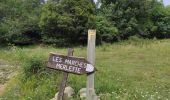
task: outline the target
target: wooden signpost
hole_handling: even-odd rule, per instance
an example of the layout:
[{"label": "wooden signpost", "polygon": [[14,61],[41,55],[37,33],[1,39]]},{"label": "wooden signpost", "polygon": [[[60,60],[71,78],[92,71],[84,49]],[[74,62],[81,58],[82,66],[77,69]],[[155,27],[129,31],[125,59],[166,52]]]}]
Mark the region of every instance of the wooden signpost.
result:
[{"label": "wooden signpost", "polygon": [[89,100],[95,100],[97,99],[96,96],[94,89],[94,74],[93,74],[96,70],[93,65],[94,64],[95,56],[95,47],[96,31],[94,30],[89,30],[88,33],[88,48],[87,57],[88,61],[84,58],[78,57],[74,57],[73,54],[73,49],[68,49],[68,54],[67,56],[59,54],[51,53],[50,54],[49,59],[47,63],[47,67],[53,69],[63,71],[63,76],[62,81],[59,88],[59,92],[57,100],[63,100],[64,92],[68,77],[68,73],[70,73],[80,75],[87,74],[87,95],[86,99]]},{"label": "wooden signpost", "polygon": [[[66,85],[68,77],[68,73],[67,72],[63,72],[63,78],[59,88],[59,91],[58,95],[57,100],[63,100],[64,94],[64,92]],[[72,56],[74,51],[73,49],[69,48],[68,51],[68,56]]]}]

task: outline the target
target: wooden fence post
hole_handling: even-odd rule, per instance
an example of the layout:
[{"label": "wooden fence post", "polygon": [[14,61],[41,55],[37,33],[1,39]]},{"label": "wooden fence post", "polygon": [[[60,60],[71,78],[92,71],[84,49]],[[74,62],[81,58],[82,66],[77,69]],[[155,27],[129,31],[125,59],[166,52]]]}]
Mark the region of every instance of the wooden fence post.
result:
[{"label": "wooden fence post", "polygon": [[[87,55],[87,59],[90,63],[94,65],[95,63],[95,52],[96,38],[96,30],[88,30],[88,42]],[[86,90],[87,88],[87,94],[86,99],[89,100],[96,100],[97,98],[96,93],[95,95],[94,84],[94,73],[90,74],[88,74],[87,77],[87,85]]]}]

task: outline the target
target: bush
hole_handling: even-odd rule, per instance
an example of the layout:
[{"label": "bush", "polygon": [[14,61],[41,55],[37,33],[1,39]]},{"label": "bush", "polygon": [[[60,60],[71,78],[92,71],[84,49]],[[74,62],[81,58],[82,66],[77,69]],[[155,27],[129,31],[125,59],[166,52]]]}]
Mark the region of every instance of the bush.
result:
[{"label": "bush", "polygon": [[39,55],[33,55],[29,57],[23,62],[23,70],[25,75],[27,76],[36,74],[45,68],[45,64],[46,66],[44,59],[43,61],[43,57]]},{"label": "bush", "polygon": [[[28,19],[25,21],[23,21],[19,19],[14,19],[16,20],[10,19],[4,19],[0,26],[0,31],[1,35],[0,38],[1,42],[6,43],[21,44],[32,44],[33,42],[34,41],[40,39],[40,31],[37,23],[35,22],[37,21],[31,20],[29,23],[28,20],[30,19]],[[36,23],[33,23],[34,22]]]},{"label": "bush", "polygon": [[2,16],[0,16],[0,35],[0,42],[3,43],[21,44],[30,44],[40,39],[40,32],[41,32],[38,24],[39,20],[40,7],[39,5],[41,4],[37,3],[40,1],[32,0],[27,0],[23,1],[19,0],[18,1],[14,0],[6,1],[7,0],[0,2],[0,5],[2,5],[5,7],[0,7],[0,12],[4,12],[2,14]]},{"label": "bush", "polygon": [[17,20],[9,19],[4,19],[3,23],[1,23],[0,27],[1,33],[2,35],[0,37],[2,42],[13,43],[27,43],[31,42],[29,38],[26,36],[22,34],[22,22],[21,24],[20,20],[16,19]]},{"label": "bush", "polygon": [[115,38],[113,37],[116,37],[118,32],[118,29],[107,20],[106,19],[104,16],[97,16],[96,19],[96,23],[95,21],[97,32],[97,41],[98,43],[107,42],[111,42],[115,41]]},{"label": "bush", "polygon": [[156,29],[156,30],[152,35],[152,37],[163,38],[170,38],[170,15],[169,10],[170,12],[170,7],[168,7],[166,8],[158,5],[154,11],[153,13],[153,17],[152,18],[155,23]]}]

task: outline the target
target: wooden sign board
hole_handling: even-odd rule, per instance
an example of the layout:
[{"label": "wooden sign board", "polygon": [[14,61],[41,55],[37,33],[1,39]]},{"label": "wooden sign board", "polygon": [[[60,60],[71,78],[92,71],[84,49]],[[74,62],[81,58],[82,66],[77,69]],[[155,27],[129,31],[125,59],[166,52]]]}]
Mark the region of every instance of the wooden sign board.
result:
[{"label": "wooden sign board", "polygon": [[58,70],[70,73],[82,75],[80,74],[87,74],[92,73],[96,70],[95,69],[92,64],[89,63],[86,59],[82,58],[75,57],[71,56],[72,57],[68,56],[60,55],[61,54],[50,53],[49,62],[48,60],[47,67],[50,68]]}]

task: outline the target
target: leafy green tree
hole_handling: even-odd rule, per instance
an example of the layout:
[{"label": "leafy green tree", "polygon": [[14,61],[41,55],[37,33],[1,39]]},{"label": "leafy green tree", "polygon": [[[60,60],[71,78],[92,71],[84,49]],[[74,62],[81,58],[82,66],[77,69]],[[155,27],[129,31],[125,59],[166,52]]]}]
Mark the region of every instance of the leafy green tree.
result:
[{"label": "leafy green tree", "polygon": [[58,2],[50,1],[43,7],[40,24],[41,27],[43,32],[42,34],[44,43],[53,43],[59,45],[67,45],[71,43],[74,44],[80,42],[84,42],[87,31],[88,28],[92,28],[94,27],[93,23],[91,23],[94,18],[95,18],[94,13],[94,4],[89,0],[61,0]]},{"label": "leafy green tree", "polygon": [[152,19],[156,27],[156,31],[152,33],[152,37],[163,38],[170,38],[170,7],[165,7],[161,5],[157,5],[154,10],[152,14],[153,14],[152,17]]},{"label": "leafy green tree", "polygon": [[102,12],[98,12],[98,13],[94,22],[95,22],[97,33],[97,43],[108,42],[110,42],[117,41],[117,37],[116,37],[118,34],[118,30],[116,26],[115,28],[115,25],[106,17],[108,13],[109,12],[106,11]]},{"label": "leafy green tree", "polygon": [[102,0],[103,6],[102,4],[101,9],[102,13],[104,8],[104,12],[107,8],[109,14],[107,15],[107,19],[111,19],[112,22],[114,26],[118,28],[119,32],[117,36],[118,39],[125,39],[129,37],[130,36],[135,35],[139,35],[145,37],[151,37],[152,33],[156,31],[156,27],[152,19],[152,13],[157,5],[159,5],[163,6],[161,3],[156,0]]},{"label": "leafy green tree", "polygon": [[145,38],[154,38],[152,37],[161,38],[170,38],[170,6],[164,7],[162,2],[160,2],[157,0],[100,0],[95,4],[93,0],[50,0],[46,3],[42,3],[43,0],[0,0],[0,43],[28,44],[35,42],[52,43],[60,46],[64,46],[72,44],[81,43],[86,43],[87,37],[87,30],[91,28],[97,29],[97,43],[118,41],[124,39],[128,39],[128,37],[135,35],[141,36]]},{"label": "leafy green tree", "polygon": [[3,16],[1,17],[0,28],[0,35],[1,33],[0,39],[1,43],[10,43],[21,44],[25,44],[32,43],[32,41],[38,38],[39,40],[40,36],[40,29],[38,25],[40,12],[41,5],[40,7],[40,2],[36,0],[5,0],[2,2],[0,2],[4,7],[1,8],[3,9],[0,9],[3,13]]}]

